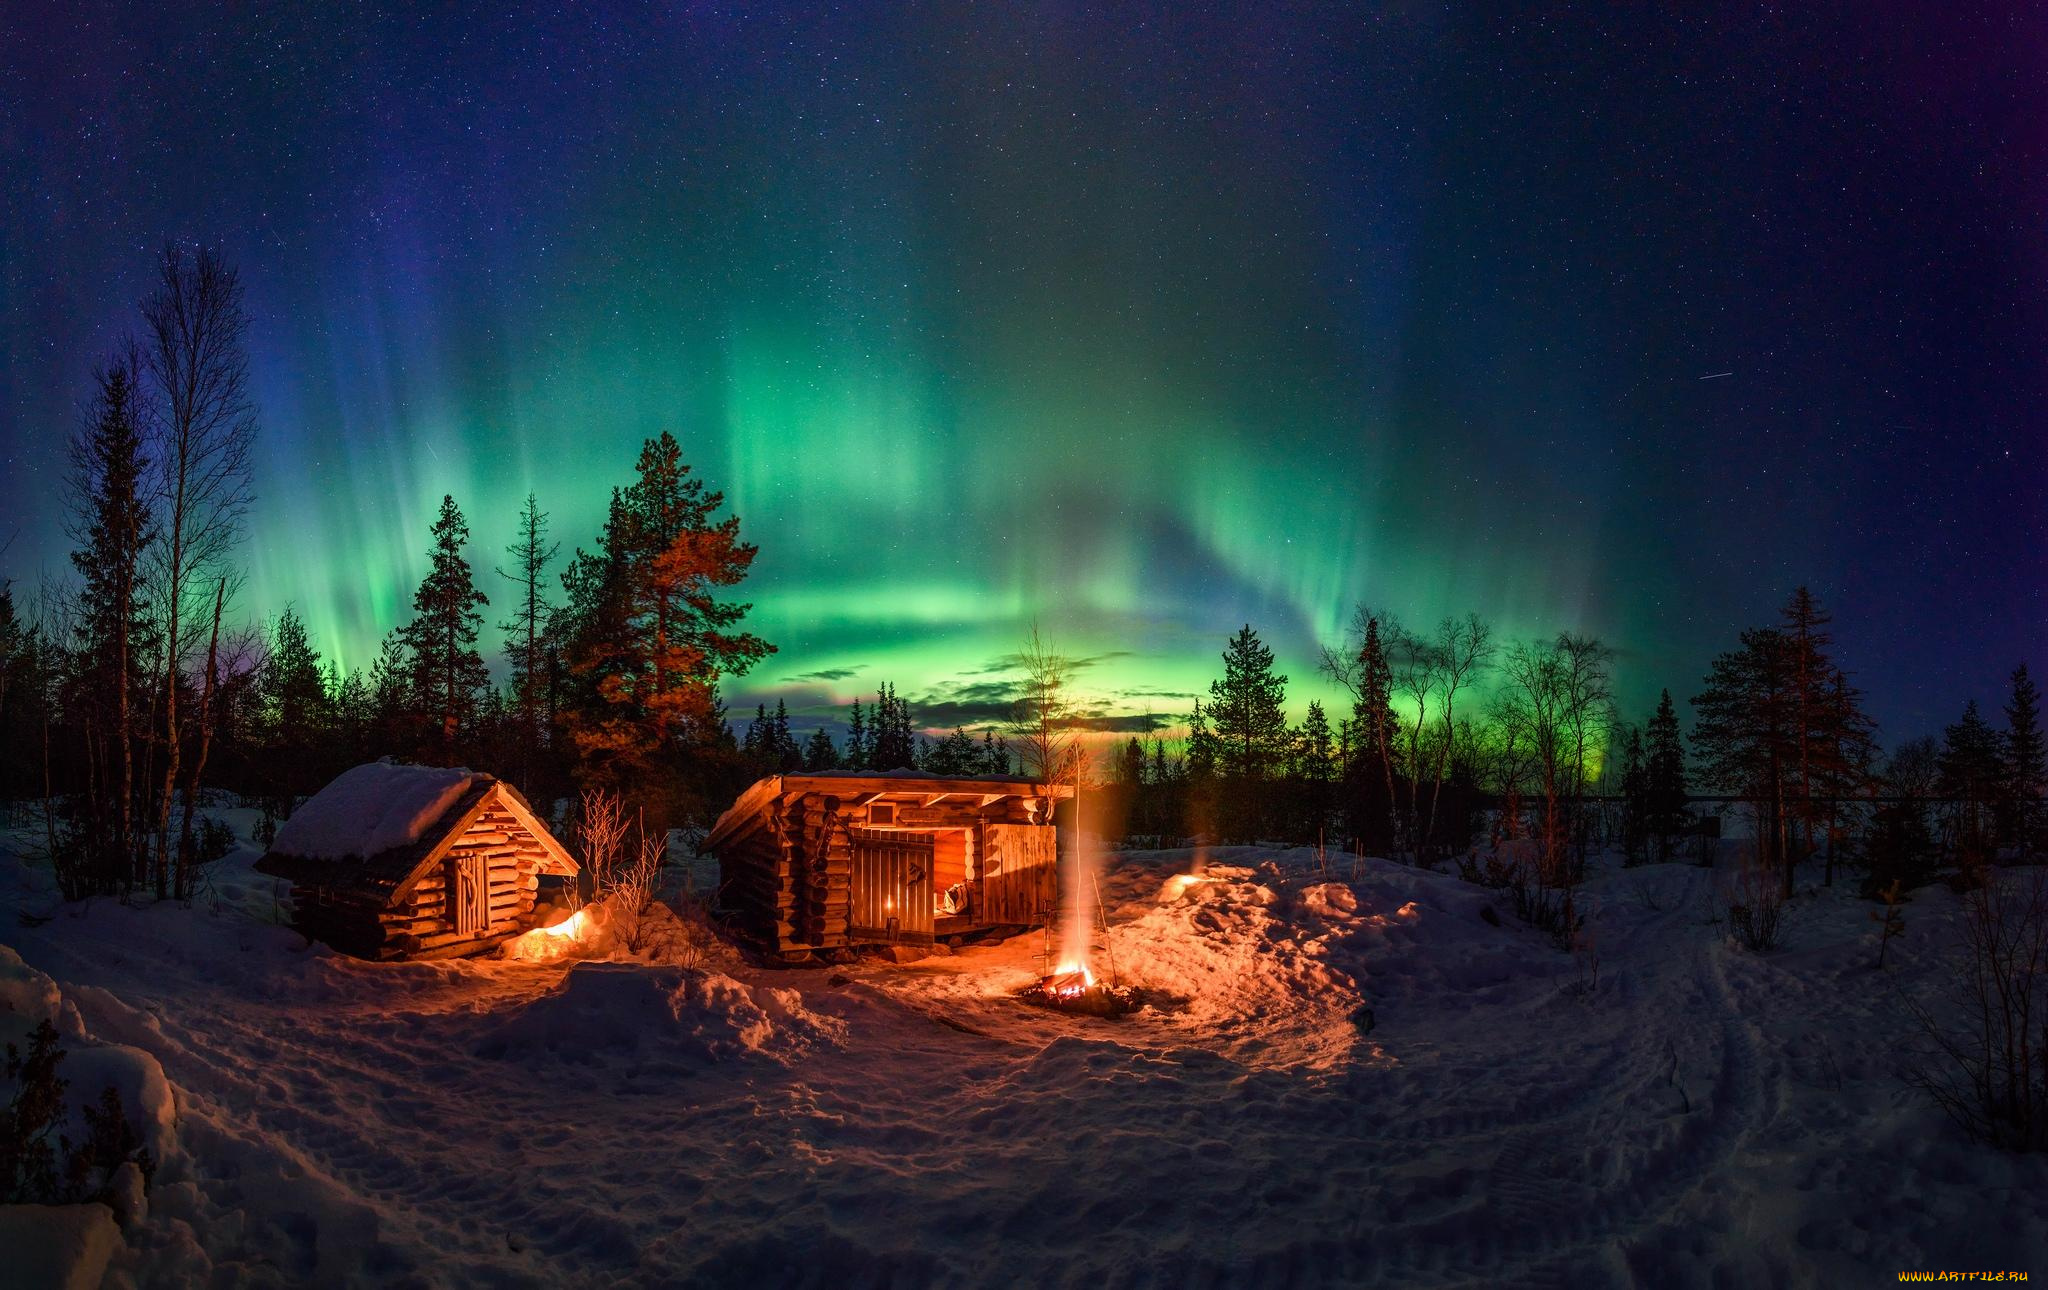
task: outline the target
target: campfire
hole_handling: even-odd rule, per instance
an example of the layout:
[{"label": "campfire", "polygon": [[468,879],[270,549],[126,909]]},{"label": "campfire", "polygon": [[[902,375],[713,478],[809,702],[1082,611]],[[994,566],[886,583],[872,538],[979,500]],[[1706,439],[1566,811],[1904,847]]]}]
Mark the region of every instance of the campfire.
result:
[{"label": "campfire", "polygon": [[1060,966],[1023,991],[1022,996],[1027,1002],[1054,1009],[1108,1018],[1119,1017],[1135,1009],[1139,1005],[1133,991],[1099,982],[1085,963],[1063,962]]}]

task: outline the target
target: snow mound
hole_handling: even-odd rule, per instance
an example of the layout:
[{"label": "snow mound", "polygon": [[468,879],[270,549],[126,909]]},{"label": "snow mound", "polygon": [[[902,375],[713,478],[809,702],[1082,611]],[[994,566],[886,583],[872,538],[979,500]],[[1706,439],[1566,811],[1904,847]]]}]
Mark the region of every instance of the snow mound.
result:
[{"label": "snow mound", "polygon": [[123,1241],[110,1210],[103,1204],[76,1205],[0,1205],[0,1250],[6,1250],[4,1274],[6,1284],[57,1290],[92,1290],[101,1285],[112,1257]]},{"label": "snow mound", "polygon": [[297,809],[279,828],[270,849],[278,854],[325,860],[373,857],[391,849],[411,845],[467,791],[478,776],[466,769],[428,767],[379,762],[361,765],[344,772]]},{"label": "snow mound", "polygon": [[839,1044],[845,1038],[845,1023],[807,1010],[795,990],[746,985],[721,972],[617,962],[587,962],[573,965],[555,990],[528,1004],[484,1037],[478,1046],[479,1055],[500,1060],[550,1055],[562,1061],[589,1062],[610,1054],[647,1054],[679,1059],[691,1065],[735,1058],[762,1057],[785,1062],[820,1043]]},{"label": "snow mound", "polygon": [[1198,872],[1172,874],[1163,881],[1151,906],[1112,930],[1107,955],[1096,958],[1097,973],[1111,965],[1122,982],[1175,1001],[1163,1010],[1164,1019],[1222,1044],[1223,1051],[1247,1064],[1332,1069],[1350,1060],[1361,1035],[1353,1020],[1362,1003],[1359,981],[1331,961],[1332,950],[1355,932],[1357,897],[1340,884],[1326,884],[1293,901],[1283,885],[1247,867],[1212,863]]},{"label": "snow mound", "polygon": [[81,1038],[85,1029],[76,1007],[63,998],[55,981],[47,975],[25,964],[17,952],[9,946],[0,945],[0,1029],[12,1038],[17,1029],[24,1037],[46,1019],[66,1038]]}]

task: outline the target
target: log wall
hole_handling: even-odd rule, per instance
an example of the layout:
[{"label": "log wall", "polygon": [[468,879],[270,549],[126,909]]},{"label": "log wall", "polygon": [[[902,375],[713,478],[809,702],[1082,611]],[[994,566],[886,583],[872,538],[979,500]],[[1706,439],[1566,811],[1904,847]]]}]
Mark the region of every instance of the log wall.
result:
[{"label": "log wall", "polygon": [[[1006,794],[984,803],[984,795],[965,793],[925,804],[931,794],[908,788],[901,794],[840,796],[829,792],[793,792],[767,801],[719,847],[720,900],[733,913],[738,930],[761,947],[795,957],[873,937],[853,934],[853,831],[871,828],[871,807],[880,799],[893,808],[888,828],[947,837],[947,876],[963,870],[975,889],[973,924],[1031,925],[1042,920],[1056,890],[1055,838],[1046,824],[1050,804],[1027,794]],[[1017,860],[1014,874],[996,883],[992,905],[984,871],[993,838],[1009,838]]]},{"label": "log wall", "polygon": [[[314,886],[299,890],[296,920],[306,934],[356,956],[386,960],[460,953],[472,942],[479,947],[524,929],[533,911],[545,853],[541,844],[502,808],[493,802],[453,844],[445,858],[436,863],[396,902]],[[487,924],[476,932],[458,932],[454,924],[449,878],[455,856],[480,855],[487,871]]]}]

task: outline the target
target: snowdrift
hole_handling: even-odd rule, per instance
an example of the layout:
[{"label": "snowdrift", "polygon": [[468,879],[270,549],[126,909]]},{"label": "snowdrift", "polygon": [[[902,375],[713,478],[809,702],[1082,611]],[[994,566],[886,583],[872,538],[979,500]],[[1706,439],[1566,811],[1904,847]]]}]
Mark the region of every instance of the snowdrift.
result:
[{"label": "snowdrift", "polygon": [[750,1056],[785,1062],[821,1043],[837,1043],[845,1037],[844,1024],[807,1010],[795,990],[748,986],[721,972],[617,962],[584,962],[572,966],[555,990],[523,1006],[476,1044],[477,1054],[488,1059],[522,1061],[544,1056],[570,1063],[600,1061],[616,1054],[649,1055],[688,1066]]}]

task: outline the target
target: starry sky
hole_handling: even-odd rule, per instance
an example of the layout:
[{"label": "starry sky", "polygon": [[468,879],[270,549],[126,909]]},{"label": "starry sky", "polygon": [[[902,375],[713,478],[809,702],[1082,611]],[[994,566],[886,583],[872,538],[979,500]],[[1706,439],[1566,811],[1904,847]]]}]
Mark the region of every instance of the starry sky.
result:
[{"label": "starry sky", "polygon": [[1837,611],[1840,649],[1889,737],[1932,731],[2041,650],[2048,529],[2048,11],[2026,6],[1595,6],[1538,20],[1422,4],[729,6],[439,7],[192,5],[10,7],[0,19],[0,534],[0,567],[23,583],[64,572],[63,453],[93,366],[129,327],[162,238],[216,240],[243,271],[262,426],[243,612],[261,618],[295,603],[325,654],[360,667],[407,609],[444,491],[469,513],[486,591],[528,489],[566,546],[589,544],[643,437],[669,428],[758,544],[752,625],[781,652],[727,691],[737,708],[780,695],[808,718],[892,680],[934,727],[998,714],[1009,691],[1003,663],[1033,619],[1077,656],[1104,726],[1145,731],[1176,719],[1214,674],[1226,635],[1250,621],[1276,649],[1298,705],[1322,694],[1310,662],[1362,598],[1420,622],[1477,609],[1506,637],[1585,629],[1616,644],[1627,707],[1694,691],[1709,657],[1806,581]]}]

